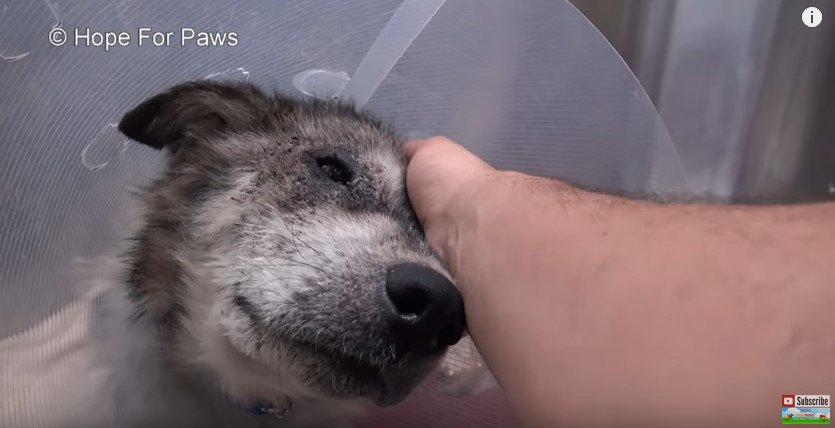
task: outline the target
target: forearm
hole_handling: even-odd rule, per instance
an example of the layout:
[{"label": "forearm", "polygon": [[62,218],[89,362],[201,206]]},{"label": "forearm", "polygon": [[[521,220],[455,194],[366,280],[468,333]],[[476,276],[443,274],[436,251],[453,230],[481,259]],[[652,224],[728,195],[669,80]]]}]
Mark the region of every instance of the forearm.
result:
[{"label": "forearm", "polygon": [[478,199],[478,205],[460,201],[445,249],[465,299],[470,330],[480,349],[520,414],[532,425],[622,423],[628,418],[658,425],[683,417],[695,423],[712,420],[714,412],[731,407],[749,422],[773,423],[778,395],[782,393],[822,393],[835,384],[835,371],[829,366],[835,353],[834,327],[835,281],[835,208],[831,205],[771,208],[657,205],[580,191],[552,181],[501,172],[502,177],[469,197]]}]

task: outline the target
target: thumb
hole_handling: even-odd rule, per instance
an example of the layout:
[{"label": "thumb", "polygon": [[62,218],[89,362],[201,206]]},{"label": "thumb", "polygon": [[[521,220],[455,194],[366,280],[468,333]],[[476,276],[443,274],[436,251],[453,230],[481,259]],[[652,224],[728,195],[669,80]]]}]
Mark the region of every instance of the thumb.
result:
[{"label": "thumb", "polygon": [[414,156],[421,152],[430,148],[442,147],[447,146],[448,148],[459,147],[464,150],[466,150],[460,145],[445,137],[439,136],[438,136],[427,139],[415,139],[407,141],[404,148],[407,160],[411,161]]}]

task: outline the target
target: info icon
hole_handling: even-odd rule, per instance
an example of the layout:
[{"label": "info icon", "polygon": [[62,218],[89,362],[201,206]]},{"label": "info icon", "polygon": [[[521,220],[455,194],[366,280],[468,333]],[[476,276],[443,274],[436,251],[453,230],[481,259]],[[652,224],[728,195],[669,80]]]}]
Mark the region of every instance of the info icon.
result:
[{"label": "info icon", "polygon": [[782,407],[795,407],[795,396],[793,395],[782,395]]},{"label": "info icon", "polygon": [[812,28],[816,27],[821,24],[822,18],[822,13],[819,8],[813,7],[808,7],[803,11],[802,16],[802,20],[804,24],[808,27]]}]

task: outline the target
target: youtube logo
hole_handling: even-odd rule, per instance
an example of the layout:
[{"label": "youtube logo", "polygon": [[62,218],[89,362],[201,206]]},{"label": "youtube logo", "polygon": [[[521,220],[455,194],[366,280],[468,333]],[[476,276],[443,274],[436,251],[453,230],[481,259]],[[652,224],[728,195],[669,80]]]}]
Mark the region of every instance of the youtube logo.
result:
[{"label": "youtube logo", "polygon": [[795,407],[795,396],[793,395],[782,395],[782,407]]}]

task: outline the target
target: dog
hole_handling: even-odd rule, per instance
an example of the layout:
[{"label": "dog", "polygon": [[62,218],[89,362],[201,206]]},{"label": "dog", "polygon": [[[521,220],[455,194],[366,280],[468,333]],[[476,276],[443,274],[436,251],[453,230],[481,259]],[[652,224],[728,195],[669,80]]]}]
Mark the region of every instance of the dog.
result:
[{"label": "dog", "polygon": [[[366,402],[386,407],[403,401],[466,333],[463,301],[443,264],[427,244],[405,190],[406,161],[398,135],[366,113],[334,101],[302,100],[266,93],[249,83],[194,81],[177,85],[142,102],[123,116],[117,128],[131,140],[166,152],[166,171],[139,194],[141,224],[124,256],[123,286],[97,296],[98,318],[106,320],[93,335],[98,348],[86,378],[91,394],[67,388],[64,406],[75,410],[61,420],[60,426],[245,426],[320,427],[351,426],[359,420]],[[100,403],[84,397],[102,396]]]}]

